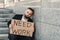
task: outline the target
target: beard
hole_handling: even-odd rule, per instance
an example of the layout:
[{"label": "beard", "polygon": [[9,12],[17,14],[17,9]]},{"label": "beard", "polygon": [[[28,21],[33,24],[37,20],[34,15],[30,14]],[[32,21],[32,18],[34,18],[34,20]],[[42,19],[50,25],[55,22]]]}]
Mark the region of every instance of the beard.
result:
[{"label": "beard", "polygon": [[27,20],[29,17],[28,18],[25,14],[24,16]]}]

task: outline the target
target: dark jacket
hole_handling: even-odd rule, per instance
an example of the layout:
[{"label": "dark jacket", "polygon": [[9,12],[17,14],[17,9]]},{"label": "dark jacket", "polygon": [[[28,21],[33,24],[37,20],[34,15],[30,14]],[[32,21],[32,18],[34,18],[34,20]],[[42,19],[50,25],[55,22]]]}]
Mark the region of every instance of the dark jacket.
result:
[{"label": "dark jacket", "polygon": [[[8,35],[9,40],[35,40],[34,38],[34,34],[33,32],[33,37],[21,36],[16,35],[12,34],[9,33],[9,37]],[[23,15],[20,15],[16,14],[12,19],[14,19],[21,20]],[[28,22],[33,22],[31,18],[30,19],[29,17]],[[11,20],[8,22],[8,28],[11,23]]]}]

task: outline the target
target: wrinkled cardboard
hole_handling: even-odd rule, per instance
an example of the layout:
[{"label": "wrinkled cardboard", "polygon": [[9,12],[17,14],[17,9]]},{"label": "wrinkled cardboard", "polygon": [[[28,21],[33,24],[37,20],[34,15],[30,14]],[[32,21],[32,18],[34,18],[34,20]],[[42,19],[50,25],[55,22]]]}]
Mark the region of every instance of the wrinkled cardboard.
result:
[{"label": "wrinkled cardboard", "polygon": [[30,22],[26,22],[21,20],[12,19],[11,21],[10,28],[11,26],[10,30],[10,34],[12,34],[24,36],[28,36],[32,37],[34,30],[34,23]]}]

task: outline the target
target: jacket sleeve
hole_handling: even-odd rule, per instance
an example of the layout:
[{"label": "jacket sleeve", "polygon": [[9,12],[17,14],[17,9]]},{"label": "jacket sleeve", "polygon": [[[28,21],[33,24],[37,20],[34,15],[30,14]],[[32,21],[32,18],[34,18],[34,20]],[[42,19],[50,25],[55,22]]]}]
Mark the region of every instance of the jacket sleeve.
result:
[{"label": "jacket sleeve", "polygon": [[32,39],[35,40],[35,36],[36,30],[34,21],[33,21],[30,17],[28,21],[34,23],[34,30]]},{"label": "jacket sleeve", "polygon": [[[8,28],[11,23],[11,19],[7,22],[7,23]],[[13,19],[14,19],[16,15],[13,17],[11,18]]]},{"label": "jacket sleeve", "polygon": [[8,21],[7,26],[8,24],[8,28],[11,23],[11,21],[12,20]]},{"label": "jacket sleeve", "polygon": [[33,40],[35,40],[35,37],[36,29],[34,24],[34,29],[33,36]]}]

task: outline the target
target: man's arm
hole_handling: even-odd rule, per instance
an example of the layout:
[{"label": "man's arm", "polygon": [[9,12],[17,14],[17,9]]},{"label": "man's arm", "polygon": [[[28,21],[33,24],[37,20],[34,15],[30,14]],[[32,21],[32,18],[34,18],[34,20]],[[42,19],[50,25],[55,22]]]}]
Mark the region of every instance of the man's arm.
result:
[{"label": "man's arm", "polygon": [[8,28],[11,23],[11,21],[12,20],[8,21],[7,26],[8,24]]},{"label": "man's arm", "polygon": [[[22,14],[20,15],[16,14],[13,18],[12,16],[12,19],[21,19],[22,18]],[[7,26],[8,24],[8,28],[11,23],[11,21],[12,20],[8,21]]]}]

